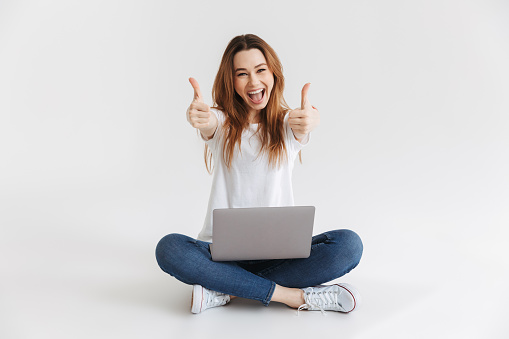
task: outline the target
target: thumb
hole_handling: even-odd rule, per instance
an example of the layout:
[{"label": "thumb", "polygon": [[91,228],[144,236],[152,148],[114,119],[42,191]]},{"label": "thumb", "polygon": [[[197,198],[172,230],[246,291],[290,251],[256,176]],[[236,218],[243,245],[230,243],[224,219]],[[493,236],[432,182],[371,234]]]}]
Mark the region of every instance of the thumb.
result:
[{"label": "thumb", "polygon": [[311,106],[308,100],[307,95],[308,92],[311,84],[310,83],[306,83],[302,89],[301,105],[301,109],[304,109]]},{"label": "thumb", "polygon": [[191,77],[190,76],[189,80],[194,90],[194,96],[193,100],[195,100],[199,102],[203,102],[203,100],[200,88],[198,83],[197,80]]}]

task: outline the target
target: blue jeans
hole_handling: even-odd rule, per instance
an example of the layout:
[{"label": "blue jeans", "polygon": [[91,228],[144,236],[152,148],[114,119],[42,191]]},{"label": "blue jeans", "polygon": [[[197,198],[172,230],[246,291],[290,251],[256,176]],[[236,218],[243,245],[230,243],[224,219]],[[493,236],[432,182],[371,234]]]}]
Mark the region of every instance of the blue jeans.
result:
[{"label": "blue jeans", "polygon": [[326,232],[313,237],[312,241],[311,254],[308,258],[300,259],[286,259],[243,261],[226,261],[218,262],[212,261],[208,242],[197,240],[181,234],[168,234],[160,240],[156,248],[156,259],[161,269],[182,282],[192,285],[198,284],[212,290],[234,296],[261,301],[267,307],[277,284],[285,287],[300,288],[318,285],[335,279],[344,275],[357,266],[362,255],[363,247],[362,241],[355,232],[344,229]]}]

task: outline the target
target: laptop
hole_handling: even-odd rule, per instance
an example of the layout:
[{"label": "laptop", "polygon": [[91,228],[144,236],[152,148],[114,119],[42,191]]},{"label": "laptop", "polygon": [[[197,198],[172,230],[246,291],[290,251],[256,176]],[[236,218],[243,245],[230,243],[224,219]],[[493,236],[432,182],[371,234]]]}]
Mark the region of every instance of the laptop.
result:
[{"label": "laptop", "polygon": [[306,258],[310,256],[315,210],[315,206],[290,206],[286,207],[267,207],[245,208],[213,209],[213,228],[212,243],[210,247],[212,260],[219,261],[260,260],[275,259]]}]

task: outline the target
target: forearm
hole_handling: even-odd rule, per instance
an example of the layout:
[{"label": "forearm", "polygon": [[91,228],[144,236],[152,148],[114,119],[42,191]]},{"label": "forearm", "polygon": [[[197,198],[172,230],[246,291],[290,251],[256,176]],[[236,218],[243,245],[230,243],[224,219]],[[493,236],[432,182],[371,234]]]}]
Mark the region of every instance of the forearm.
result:
[{"label": "forearm", "polygon": [[302,144],[304,142],[308,140],[309,133],[305,134],[297,133],[293,132],[295,138],[298,142]]}]

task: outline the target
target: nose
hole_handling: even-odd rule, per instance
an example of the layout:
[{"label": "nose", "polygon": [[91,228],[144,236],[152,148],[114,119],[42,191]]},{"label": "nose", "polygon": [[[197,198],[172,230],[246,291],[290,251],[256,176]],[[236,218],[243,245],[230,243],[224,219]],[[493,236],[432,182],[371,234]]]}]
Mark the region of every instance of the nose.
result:
[{"label": "nose", "polygon": [[255,86],[260,84],[260,80],[258,75],[255,73],[254,75],[250,76],[249,81],[249,85],[253,86],[251,87],[257,87]]}]

